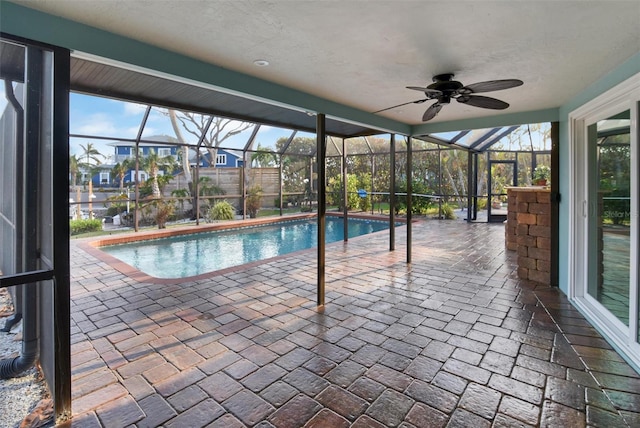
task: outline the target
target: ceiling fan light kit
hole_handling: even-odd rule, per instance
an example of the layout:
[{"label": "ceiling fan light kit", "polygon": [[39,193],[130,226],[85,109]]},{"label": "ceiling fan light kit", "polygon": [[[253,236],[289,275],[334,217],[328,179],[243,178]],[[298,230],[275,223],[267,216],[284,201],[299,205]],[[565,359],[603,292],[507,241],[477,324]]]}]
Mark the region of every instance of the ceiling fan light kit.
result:
[{"label": "ceiling fan light kit", "polygon": [[473,94],[495,91],[512,88],[523,85],[523,81],[516,79],[508,79],[480,82],[465,86],[461,82],[453,80],[454,74],[448,73],[446,74],[440,74],[433,77],[433,83],[425,87],[407,86],[407,89],[416,90],[424,93],[427,98],[409,102],[383,109],[375,112],[376,113],[388,110],[408,104],[417,104],[425,102],[429,100],[437,100],[425,112],[422,118],[424,122],[432,119],[439,113],[443,106],[449,104],[453,98],[461,103],[481,108],[500,110],[508,108],[509,104],[499,99]]}]

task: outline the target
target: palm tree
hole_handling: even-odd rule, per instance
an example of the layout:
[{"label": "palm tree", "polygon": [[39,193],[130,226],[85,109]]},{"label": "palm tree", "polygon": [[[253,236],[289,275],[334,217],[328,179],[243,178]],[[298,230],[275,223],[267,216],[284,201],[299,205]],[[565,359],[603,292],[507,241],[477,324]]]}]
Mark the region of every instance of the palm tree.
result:
[{"label": "palm tree", "polygon": [[251,155],[251,162],[257,167],[273,167],[277,165],[277,154],[265,148],[258,144],[257,151]]},{"label": "palm tree", "polygon": [[75,154],[70,156],[69,161],[69,177],[70,185],[74,187],[77,183],[78,179],[78,175],[80,171],[80,167],[78,159],[76,155]]},{"label": "palm tree", "polygon": [[182,168],[185,179],[187,183],[188,188],[188,192],[192,195],[195,193],[193,187],[193,178],[191,172],[189,158],[189,149],[183,136],[180,128],[175,110],[169,109],[168,112],[171,124],[173,129],[180,144],[182,144],[180,151],[180,160],[182,164]]},{"label": "palm tree", "polygon": [[151,149],[146,157],[142,161],[142,167],[149,175],[149,179],[151,182],[152,197],[155,199],[159,199],[163,196],[160,188],[161,180],[165,185],[172,177],[161,178],[160,174],[160,170],[164,170],[170,172],[173,170],[174,160],[172,156],[159,157],[155,151]]},{"label": "palm tree", "polygon": [[112,169],[112,173],[119,178],[119,187],[120,193],[123,193],[124,185],[124,179],[127,173],[131,169],[130,160],[125,158],[121,163],[117,163]]},{"label": "palm tree", "polygon": [[84,161],[78,163],[79,167],[83,168],[87,172],[88,176],[88,181],[90,181],[95,171],[96,167],[101,164],[101,158],[105,157],[94,147],[93,143],[87,143],[86,145],[80,144],[80,148],[82,149],[82,153],[80,158]]}]

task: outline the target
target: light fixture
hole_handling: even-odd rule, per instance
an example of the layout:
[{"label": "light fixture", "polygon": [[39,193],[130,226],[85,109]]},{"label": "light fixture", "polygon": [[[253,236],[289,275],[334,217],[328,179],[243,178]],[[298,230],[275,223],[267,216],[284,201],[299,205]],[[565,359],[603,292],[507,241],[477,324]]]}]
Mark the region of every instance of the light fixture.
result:
[{"label": "light fixture", "polygon": [[261,67],[265,67],[269,65],[269,61],[262,59],[257,59],[253,62],[255,66]]}]

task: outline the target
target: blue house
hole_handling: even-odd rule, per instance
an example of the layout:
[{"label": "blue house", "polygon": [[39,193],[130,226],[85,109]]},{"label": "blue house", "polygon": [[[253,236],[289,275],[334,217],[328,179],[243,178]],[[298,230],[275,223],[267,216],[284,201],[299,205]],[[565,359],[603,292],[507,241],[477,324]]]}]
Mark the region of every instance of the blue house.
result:
[{"label": "blue house", "polygon": [[[111,172],[115,164],[128,160],[134,165],[136,156],[135,151],[136,143],[122,141],[110,144],[114,148],[113,163],[99,165],[100,169],[92,178],[93,186],[98,187],[119,187],[119,177]],[[179,174],[182,170],[178,157],[180,147],[174,137],[163,135],[144,138],[145,141],[138,144],[140,160],[152,153],[156,153],[160,157],[174,157],[177,167],[172,174]],[[224,168],[242,167],[243,163],[242,156],[232,150],[218,149],[216,157],[215,167]],[[124,178],[125,185],[136,182],[135,167],[128,170]],[[206,168],[211,167],[210,156],[208,152],[199,159],[200,167]],[[138,182],[145,181],[148,177],[148,173],[141,168],[138,172]],[[197,163],[195,151],[190,150],[190,164],[193,168]],[[161,170],[161,174],[166,173]]]}]

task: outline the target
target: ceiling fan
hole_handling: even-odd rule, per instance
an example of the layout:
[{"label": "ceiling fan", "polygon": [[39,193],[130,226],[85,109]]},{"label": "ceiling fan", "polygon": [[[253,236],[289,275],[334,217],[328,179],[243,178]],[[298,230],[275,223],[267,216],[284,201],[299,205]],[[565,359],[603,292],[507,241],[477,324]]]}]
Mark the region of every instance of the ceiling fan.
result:
[{"label": "ceiling fan", "polygon": [[443,106],[450,103],[452,98],[461,103],[477,107],[500,110],[508,108],[509,104],[498,99],[474,94],[479,93],[495,91],[512,88],[523,85],[523,81],[516,79],[495,80],[480,82],[465,86],[461,82],[453,80],[454,74],[441,74],[433,77],[433,83],[425,87],[407,86],[408,89],[424,92],[427,98],[412,101],[390,107],[374,112],[378,113],[409,104],[418,104],[423,103],[429,100],[437,100],[425,112],[422,118],[423,121],[428,121],[432,119],[439,113]]}]

